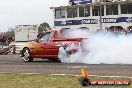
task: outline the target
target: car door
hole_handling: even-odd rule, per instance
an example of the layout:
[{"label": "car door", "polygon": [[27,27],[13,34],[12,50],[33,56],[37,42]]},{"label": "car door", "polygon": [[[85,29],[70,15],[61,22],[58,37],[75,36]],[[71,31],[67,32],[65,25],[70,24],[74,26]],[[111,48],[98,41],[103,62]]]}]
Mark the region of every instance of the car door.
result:
[{"label": "car door", "polygon": [[51,32],[46,32],[43,36],[38,39],[34,44],[36,47],[37,57],[39,55],[41,57],[46,57],[44,56],[48,54],[48,53],[46,49],[48,45],[49,47],[49,39],[51,35]]},{"label": "car door", "polygon": [[57,42],[52,41],[55,39],[58,39],[58,32],[57,31],[53,31],[53,37],[52,35],[53,40],[48,42],[47,41],[47,45],[45,47],[47,54],[47,55],[54,56],[58,56],[59,46],[57,46]]}]

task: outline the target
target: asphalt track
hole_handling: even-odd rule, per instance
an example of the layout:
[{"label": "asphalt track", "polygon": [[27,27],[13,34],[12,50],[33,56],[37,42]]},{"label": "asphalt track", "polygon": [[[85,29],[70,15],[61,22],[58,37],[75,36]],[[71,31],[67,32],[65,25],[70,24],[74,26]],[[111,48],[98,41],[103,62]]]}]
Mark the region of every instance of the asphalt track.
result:
[{"label": "asphalt track", "polygon": [[77,75],[81,75],[81,68],[83,67],[88,71],[90,75],[94,75],[107,76],[123,76],[132,77],[132,65],[130,65],[124,64],[126,65],[118,64],[89,64],[73,63],[62,63],[54,62],[42,59],[34,59],[34,62],[28,63],[23,62],[19,56],[20,55],[0,55],[0,72],[3,73],[31,73],[54,74],[68,74]]}]

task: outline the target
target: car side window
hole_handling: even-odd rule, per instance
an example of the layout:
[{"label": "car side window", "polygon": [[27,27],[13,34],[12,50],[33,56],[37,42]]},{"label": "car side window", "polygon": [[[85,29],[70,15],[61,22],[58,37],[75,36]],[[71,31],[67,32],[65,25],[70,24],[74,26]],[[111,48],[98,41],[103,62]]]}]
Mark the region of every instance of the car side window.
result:
[{"label": "car side window", "polygon": [[37,41],[42,42],[48,42],[51,34],[51,32],[48,32],[46,33]]},{"label": "car side window", "polygon": [[59,38],[58,37],[58,33],[59,32],[55,31],[54,36],[55,39]]}]

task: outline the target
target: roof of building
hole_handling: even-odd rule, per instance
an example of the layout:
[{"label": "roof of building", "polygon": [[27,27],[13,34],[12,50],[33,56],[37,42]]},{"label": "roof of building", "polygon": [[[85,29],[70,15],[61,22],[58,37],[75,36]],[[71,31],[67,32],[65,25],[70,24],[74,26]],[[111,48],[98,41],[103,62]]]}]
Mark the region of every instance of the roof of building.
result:
[{"label": "roof of building", "polygon": [[81,6],[96,6],[102,4],[100,5],[105,5],[116,4],[121,3],[119,4],[132,3],[132,0],[130,1],[121,1],[107,2],[100,2],[102,3],[98,2],[90,3],[86,4],[72,5],[63,6],[55,7],[50,7],[50,9],[64,8],[74,7]]}]

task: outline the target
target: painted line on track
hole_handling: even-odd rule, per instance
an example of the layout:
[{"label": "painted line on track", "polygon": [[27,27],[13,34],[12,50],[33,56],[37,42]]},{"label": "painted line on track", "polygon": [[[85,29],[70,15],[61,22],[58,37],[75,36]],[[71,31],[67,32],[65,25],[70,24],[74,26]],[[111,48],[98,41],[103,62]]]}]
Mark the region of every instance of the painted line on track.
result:
[{"label": "painted line on track", "polygon": [[83,68],[81,67],[85,68],[89,66],[67,66],[67,68]]},{"label": "painted line on track", "polygon": [[[106,77],[111,78],[128,78],[132,79],[132,77],[126,76],[108,76],[94,75],[89,75],[89,77],[97,77],[108,78]],[[7,72],[0,72],[0,74],[21,74],[34,75],[40,75],[44,73],[21,73]],[[48,74],[46,75],[56,76],[78,76],[78,77],[83,75],[79,75],[69,74]],[[45,75],[47,74],[43,74]]]},{"label": "painted line on track", "polygon": [[[126,76],[107,76],[95,75],[89,75],[89,77],[97,77],[108,78],[106,77],[111,78],[128,78],[132,79],[132,77]],[[83,75],[79,75],[67,74],[51,74],[49,75],[58,76],[81,76]]]}]

